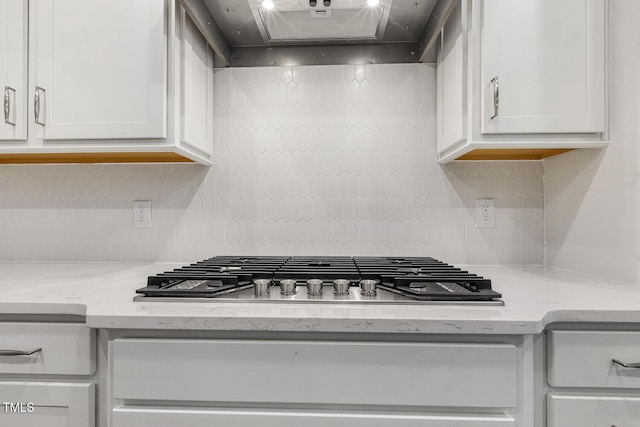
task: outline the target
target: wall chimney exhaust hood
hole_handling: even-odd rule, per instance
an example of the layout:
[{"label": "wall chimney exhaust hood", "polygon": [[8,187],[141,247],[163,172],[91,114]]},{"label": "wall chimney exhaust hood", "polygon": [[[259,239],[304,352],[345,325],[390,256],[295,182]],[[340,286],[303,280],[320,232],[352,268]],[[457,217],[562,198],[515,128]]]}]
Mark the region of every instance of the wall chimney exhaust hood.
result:
[{"label": "wall chimney exhaust hood", "polygon": [[442,28],[451,13],[460,0],[381,0],[377,2],[364,0],[271,0],[271,4],[263,4],[263,0],[178,0],[215,51],[217,67],[283,66],[308,65],[395,63],[435,62],[435,43]]}]

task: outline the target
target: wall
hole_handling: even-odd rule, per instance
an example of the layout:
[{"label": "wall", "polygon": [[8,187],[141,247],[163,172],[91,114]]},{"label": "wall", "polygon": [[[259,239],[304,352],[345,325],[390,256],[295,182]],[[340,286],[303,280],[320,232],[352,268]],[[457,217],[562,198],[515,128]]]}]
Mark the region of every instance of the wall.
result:
[{"label": "wall", "polygon": [[610,145],[606,149],[574,151],[545,161],[545,216],[548,265],[629,282],[637,283],[639,279],[640,262],[638,249],[640,244],[640,150],[638,146],[640,139],[640,56],[638,49],[640,34],[637,18],[640,14],[640,3],[636,0],[610,0],[609,17],[609,95]]},{"label": "wall", "polygon": [[[214,163],[211,168],[188,165],[0,165],[0,260],[34,260],[127,261],[146,260],[195,261],[217,254],[429,255],[454,263],[491,264],[542,264],[544,260],[543,191],[543,166],[541,162],[495,162],[437,165],[435,151],[435,68],[430,64],[228,69],[216,72],[216,126]],[[474,227],[474,197],[496,198],[496,229],[479,229]],[[153,228],[132,229],[132,201],[149,199],[153,204]]]}]

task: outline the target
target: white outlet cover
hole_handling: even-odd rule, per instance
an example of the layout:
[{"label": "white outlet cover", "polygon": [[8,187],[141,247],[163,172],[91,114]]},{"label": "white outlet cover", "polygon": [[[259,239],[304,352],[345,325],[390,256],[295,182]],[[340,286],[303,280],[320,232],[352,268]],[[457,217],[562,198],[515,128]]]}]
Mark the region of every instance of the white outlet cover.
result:
[{"label": "white outlet cover", "polygon": [[151,222],[152,214],[151,201],[134,201],[133,216],[133,222],[134,228],[151,228]]},{"label": "white outlet cover", "polygon": [[495,203],[494,199],[487,198],[483,199],[475,199],[476,227],[481,228],[491,228],[495,227]]}]

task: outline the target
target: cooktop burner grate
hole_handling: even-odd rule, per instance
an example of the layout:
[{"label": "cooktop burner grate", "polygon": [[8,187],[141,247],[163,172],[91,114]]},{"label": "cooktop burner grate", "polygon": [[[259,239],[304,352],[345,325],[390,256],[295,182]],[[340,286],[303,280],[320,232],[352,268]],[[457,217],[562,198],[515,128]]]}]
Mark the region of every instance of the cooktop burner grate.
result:
[{"label": "cooktop burner grate", "polygon": [[[217,301],[304,302],[411,302],[415,303],[440,302],[501,302],[501,294],[492,290],[490,280],[428,257],[313,257],[219,256],[149,277],[146,287],[138,289],[136,300],[143,299],[165,300],[170,299],[213,299]],[[279,288],[279,292],[270,290]]]}]

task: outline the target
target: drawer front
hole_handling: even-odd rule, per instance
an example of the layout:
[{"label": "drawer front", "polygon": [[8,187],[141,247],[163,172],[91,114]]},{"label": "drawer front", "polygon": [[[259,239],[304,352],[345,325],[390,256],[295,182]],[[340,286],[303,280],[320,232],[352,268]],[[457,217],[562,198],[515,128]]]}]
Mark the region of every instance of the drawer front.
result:
[{"label": "drawer front", "polygon": [[[0,355],[0,374],[53,374],[76,375],[92,375],[95,371],[95,335],[94,331],[81,324],[33,323],[0,323],[0,350],[4,351],[5,355]],[[29,355],[7,355],[8,351],[32,351],[38,349],[42,349]]]},{"label": "drawer front", "polygon": [[640,398],[624,397],[582,396],[554,394],[548,394],[547,399],[547,427],[582,427],[637,426],[640,419]]},{"label": "drawer front", "polygon": [[60,383],[38,382],[0,382],[0,426],[23,427],[91,427],[95,425],[95,394],[94,385],[89,383]]},{"label": "drawer front", "polygon": [[199,409],[175,408],[171,409],[120,407],[113,410],[113,427],[168,427],[181,426],[200,427],[223,426],[248,427],[356,427],[515,427],[515,422],[512,417],[504,415],[456,415],[452,414],[416,415],[371,413],[347,413],[303,411],[279,411],[261,410],[251,411],[243,410]]},{"label": "drawer front", "polygon": [[548,381],[551,386],[562,387],[632,388],[640,388],[640,369],[626,368],[613,363],[614,358],[627,363],[632,362],[640,362],[640,332],[584,331],[551,331],[548,335],[548,348],[549,352],[548,367]]},{"label": "drawer front", "polygon": [[114,397],[124,399],[183,400],[194,401],[335,404],[414,405],[472,407],[514,407],[516,398],[516,346],[503,344],[354,343],[334,342],[128,339],[120,339],[113,342],[113,363]]}]

